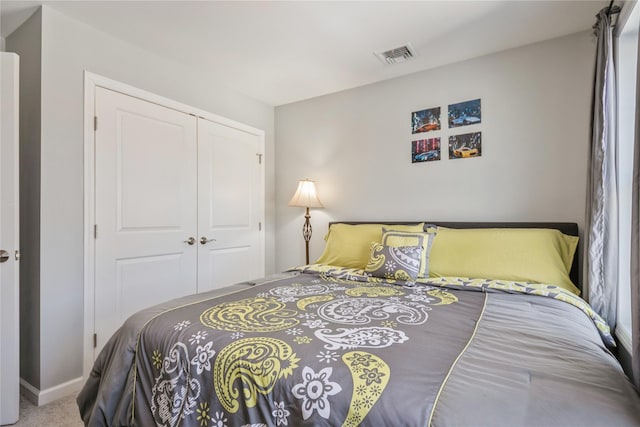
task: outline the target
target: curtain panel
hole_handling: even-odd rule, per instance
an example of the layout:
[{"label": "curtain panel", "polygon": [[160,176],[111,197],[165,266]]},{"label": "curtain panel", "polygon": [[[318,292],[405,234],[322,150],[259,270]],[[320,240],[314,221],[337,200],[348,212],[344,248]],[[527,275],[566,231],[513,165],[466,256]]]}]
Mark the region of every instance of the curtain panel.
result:
[{"label": "curtain panel", "polygon": [[613,33],[607,7],[597,15],[598,21],[595,26],[597,37],[596,66],[593,98],[591,143],[587,200],[586,230],[587,250],[587,268],[589,292],[589,303],[607,322],[611,328],[615,328],[617,311],[618,257],[618,213],[617,154],[616,131],[617,122],[616,107],[616,88],[613,45]]}]

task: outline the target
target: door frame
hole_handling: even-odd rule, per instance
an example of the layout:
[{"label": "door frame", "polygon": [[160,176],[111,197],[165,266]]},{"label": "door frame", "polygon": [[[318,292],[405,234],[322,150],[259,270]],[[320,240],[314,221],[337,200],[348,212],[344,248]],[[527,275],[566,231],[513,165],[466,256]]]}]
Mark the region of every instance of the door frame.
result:
[{"label": "door frame", "polygon": [[[93,336],[95,329],[95,246],[94,232],[95,216],[95,158],[94,137],[95,87],[100,87],[111,90],[152,103],[244,131],[258,137],[260,154],[265,158],[265,131],[238,122],[179,102],[97,74],[84,70],[84,98],[83,115],[84,137],[84,260],[84,289],[83,378],[87,379],[94,363],[93,350]],[[265,249],[265,202],[266,168],[263,163],[260,173],[263,184],[259,190],[260,210],[263,226],[259,238],[259,245],[263,260],[266,256]]]}]

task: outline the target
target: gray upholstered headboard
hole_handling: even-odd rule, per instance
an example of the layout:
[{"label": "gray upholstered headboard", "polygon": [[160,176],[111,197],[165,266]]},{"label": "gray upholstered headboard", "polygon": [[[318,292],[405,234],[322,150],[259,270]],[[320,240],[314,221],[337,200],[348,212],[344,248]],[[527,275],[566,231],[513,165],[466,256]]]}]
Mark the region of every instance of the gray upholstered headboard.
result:
[{"label": "gray upholstered headboard", "polygon": [[[355,224],[380,223],[393,225],[408,224],[408,225],[417,224],[422,222],[439,226],[458,229],[465,228],[539,228],[556,229],[567,235],[578,236],[578,227],[577,223],[565,222],[452,222],[430,221],[335,221],[329,223],[329,226],[334,223]],[[573,261],[571,270],[569,275],[571,280],[578,288],[582,290],[581,284],[579,278],[579,250],[576,250]]]}]

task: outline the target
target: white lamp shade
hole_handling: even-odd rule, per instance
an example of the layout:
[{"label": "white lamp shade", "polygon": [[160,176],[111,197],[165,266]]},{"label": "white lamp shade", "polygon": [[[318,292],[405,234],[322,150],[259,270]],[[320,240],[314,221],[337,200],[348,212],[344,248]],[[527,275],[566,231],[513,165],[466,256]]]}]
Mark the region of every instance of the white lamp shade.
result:
[{"label": "white lamp shade", "polygon": [[289,200],[288,206],[299,207],[320,208],[324,207],[319,199],[317,195],[316,189],[314,181],[306,180],[300,180],[297,189],[294,195],[290,201]]}]

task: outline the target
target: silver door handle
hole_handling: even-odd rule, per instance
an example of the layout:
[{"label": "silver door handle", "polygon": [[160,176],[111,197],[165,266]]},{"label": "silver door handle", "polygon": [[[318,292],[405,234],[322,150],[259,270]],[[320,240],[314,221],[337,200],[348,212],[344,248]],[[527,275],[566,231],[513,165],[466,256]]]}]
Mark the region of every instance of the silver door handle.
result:
[{"label": "silver door handle", "polygon": [[183,242],[186,243],[189,245],[194,245],[196,243],[196,239],[193,237],[189,237],[188,239]]},{"label": "silver door handle", "polygon": [[9,260],[10,257],[8,252],[4,250],[0,250],[0,263],[3,263]]},{"label": "silver door handle", "polygon": [[203,236],[203,237],[200,238],[200,243],[203,245],[207,244],[207,243],[216,241],[216,239],[208,239],[208,238]]}]

